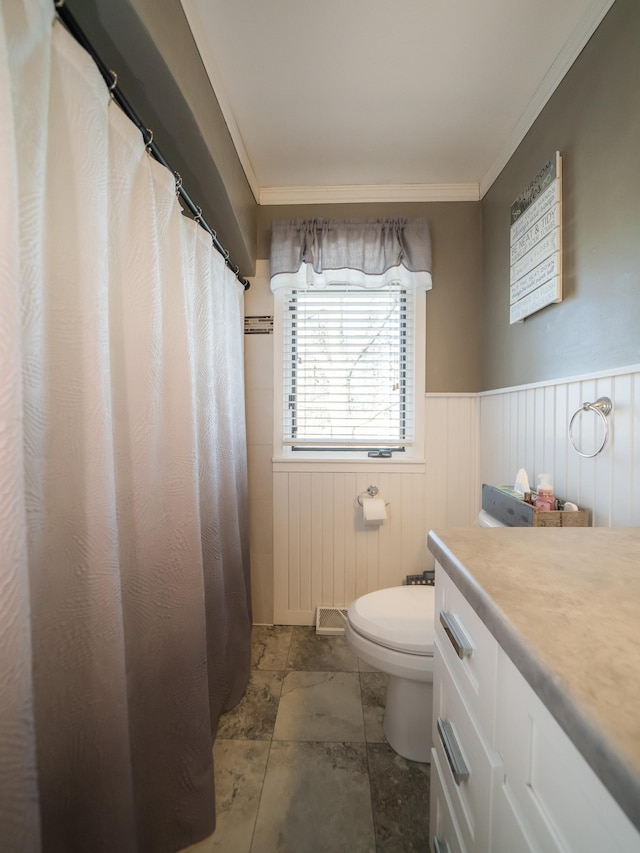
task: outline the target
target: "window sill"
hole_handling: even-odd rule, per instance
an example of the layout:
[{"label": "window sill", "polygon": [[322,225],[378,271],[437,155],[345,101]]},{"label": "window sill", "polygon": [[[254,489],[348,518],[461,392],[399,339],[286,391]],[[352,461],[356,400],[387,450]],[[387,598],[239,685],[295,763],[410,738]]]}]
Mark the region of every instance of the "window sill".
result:
[{"label": "window sill", "polygon": [[425,459],[419,458],[407,458],[403,459],[393,458],[386,459],[374,458],[317,458],[296,458],[279,456],[272,458],[273,473],[290,471],[305,472],[365,472],[370,471],[394,473],[425,473],[426,467]]}]

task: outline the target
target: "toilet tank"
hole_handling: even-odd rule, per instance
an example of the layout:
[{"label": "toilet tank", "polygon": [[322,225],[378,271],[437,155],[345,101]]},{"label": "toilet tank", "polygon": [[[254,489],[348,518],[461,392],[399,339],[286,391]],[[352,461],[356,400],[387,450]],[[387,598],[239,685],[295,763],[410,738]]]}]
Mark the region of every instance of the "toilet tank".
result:
[{"label": "toilet tank", "polygon": [[487,512],[483,508],[478,515],[478,523],[480,527],[490,528],[495,527],[507,527],[504,523],[492,516]]}]

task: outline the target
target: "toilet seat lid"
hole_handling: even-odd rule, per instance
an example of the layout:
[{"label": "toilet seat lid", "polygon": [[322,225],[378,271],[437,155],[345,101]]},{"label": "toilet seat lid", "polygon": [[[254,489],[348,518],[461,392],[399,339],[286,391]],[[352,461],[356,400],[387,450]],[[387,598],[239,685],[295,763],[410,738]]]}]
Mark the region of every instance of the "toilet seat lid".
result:
[{"label": "toilet seat lid", "polygon": [[374,642],[392,649],[409,652],[413,654],[432,655],[434,643],[434,587],[423,585],[408,585],[379,590],[365,595],[352,602],[348,609],[348,619],[352,626],[358,633]]}]

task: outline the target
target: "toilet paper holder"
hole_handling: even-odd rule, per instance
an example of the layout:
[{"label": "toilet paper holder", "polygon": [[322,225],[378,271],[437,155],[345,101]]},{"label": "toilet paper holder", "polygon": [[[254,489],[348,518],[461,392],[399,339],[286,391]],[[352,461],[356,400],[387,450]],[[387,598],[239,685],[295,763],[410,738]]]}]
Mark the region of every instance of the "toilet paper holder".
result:
[{"label": "toilet paper holder", "polygon": [[[362,498],[367,495],[370,497],[375,497],[379,491],[378,487],[374,485],[369,485],[365,492],[360,493],[357,497],[357,501],[360,506],[363,507]],[[385,506],[389,506],[389,501],[385,501]]]}]

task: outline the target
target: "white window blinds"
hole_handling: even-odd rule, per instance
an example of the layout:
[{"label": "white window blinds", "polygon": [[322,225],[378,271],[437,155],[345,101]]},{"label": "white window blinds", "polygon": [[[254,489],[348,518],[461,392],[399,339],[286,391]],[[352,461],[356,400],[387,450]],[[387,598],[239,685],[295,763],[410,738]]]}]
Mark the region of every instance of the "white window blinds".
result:
[{"label": "white window blinds", "polygon": [[413,442],[415,337],[415,292],[395,283],[376,290],[333,284],[321,289],[286,289],[283,294],[284,351],[283,366],[283,443],[296,449],[352,447],[374,448],[403,447]]}]

